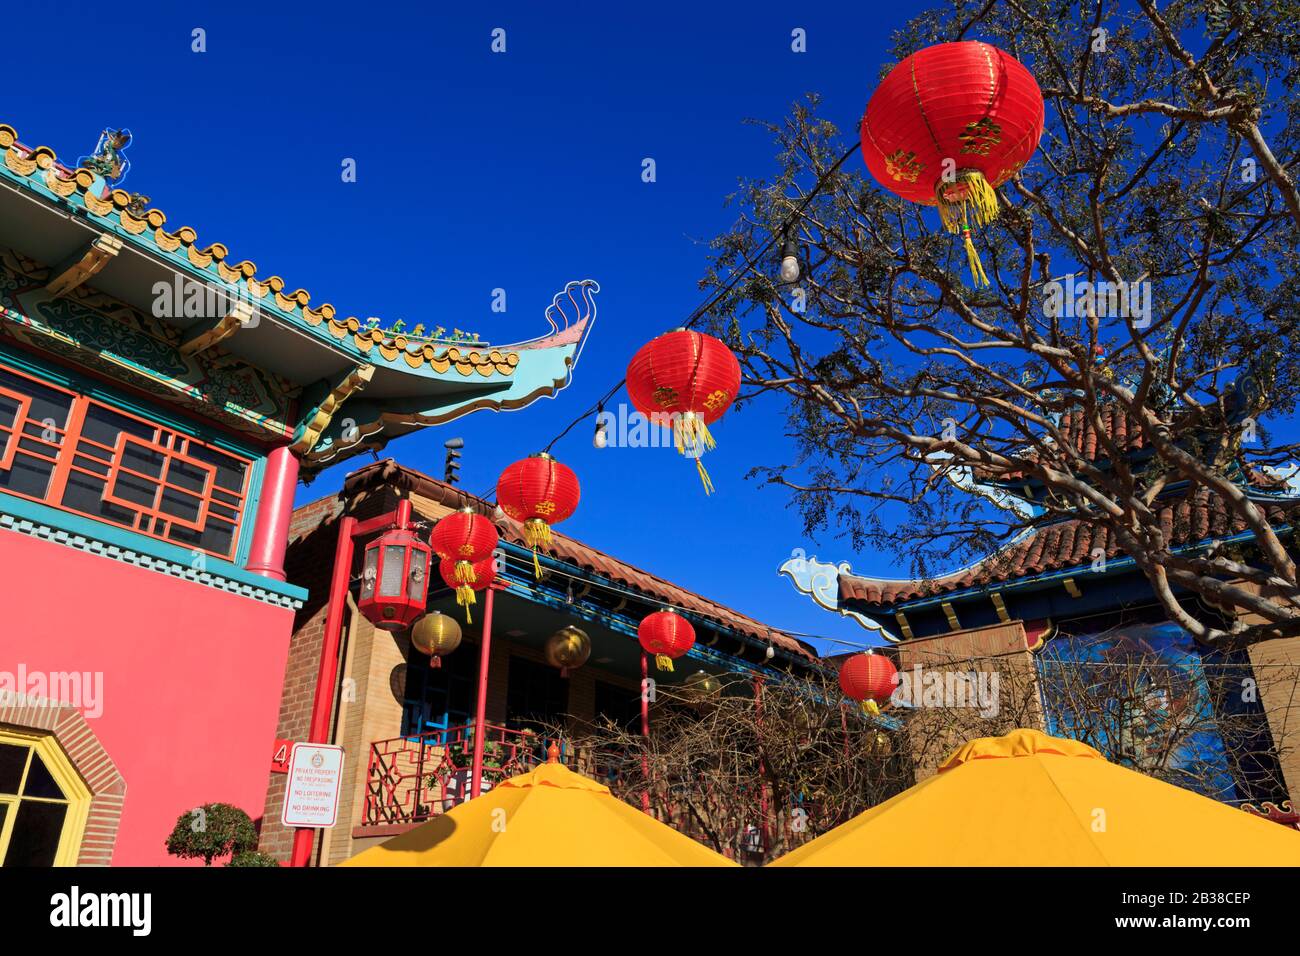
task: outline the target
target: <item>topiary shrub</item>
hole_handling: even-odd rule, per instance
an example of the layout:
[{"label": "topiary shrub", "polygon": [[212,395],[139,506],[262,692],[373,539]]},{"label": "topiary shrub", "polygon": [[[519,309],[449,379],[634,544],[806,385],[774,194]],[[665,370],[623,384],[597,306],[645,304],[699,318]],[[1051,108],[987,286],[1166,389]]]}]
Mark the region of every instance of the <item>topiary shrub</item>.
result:
[{"label": "topiary shrub", "polygon": [[225,867],[280,867],[280,861],[266,853],[254,850],[247,850],[234,854],[231,860],[226,863]]},{"label": "topiary shrub", "polygon": [[258,837],[251,819],[244,811],[230,804],[210,803],[182,814],[166,842],[166,847],[169,854],[185,859],[203,859],[206,866],[210,866],[214,858],[255,850]]}]

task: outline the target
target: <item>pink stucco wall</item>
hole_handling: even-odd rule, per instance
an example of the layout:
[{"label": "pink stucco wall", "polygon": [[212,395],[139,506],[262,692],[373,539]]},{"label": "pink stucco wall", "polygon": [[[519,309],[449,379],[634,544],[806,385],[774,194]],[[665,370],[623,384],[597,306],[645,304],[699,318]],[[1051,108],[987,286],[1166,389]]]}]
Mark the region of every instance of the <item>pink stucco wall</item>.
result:
[{"label": "pink stucco wall", "polygon": [[262,813],[293,616],[289,610],[10,531],[0,531],[0,670],[14,673],[21,662],[28,672],[98,672],[103,674],[102,715],[86,717],[91,727],[125,779],[127,790],[113,865],[175,864],[163,845],[179,814],[206,802],[226,802],[239,806],[256,820]]}]

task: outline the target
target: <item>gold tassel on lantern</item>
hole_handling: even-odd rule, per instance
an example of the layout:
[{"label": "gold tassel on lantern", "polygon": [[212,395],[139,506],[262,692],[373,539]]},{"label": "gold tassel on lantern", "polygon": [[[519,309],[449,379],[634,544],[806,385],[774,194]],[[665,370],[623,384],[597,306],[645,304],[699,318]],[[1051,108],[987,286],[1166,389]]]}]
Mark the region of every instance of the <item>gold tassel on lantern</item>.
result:
[{"label": "gold tassel on lantern", "polygon": [[657,669],[661,671],[672,672],[674,671],[673,661],[671,657],[663,654],[656,654],[655,659]]},{"label": "gold tassel on lantern", "polygon": [[470,606],[476,603],[475,589],[467,584],[462,584],[456,587],[456,596],[457,604],[461,606],[465,609],[466,624],[472,624],[472,617],[470,611]]},{"label": "gold tassel on lantern", "polygon": [[478,583],[473,564],[465,559],[455,562],[453,574],[455,581],[459,584],[471,584]]},{"label": "gold tassel on lantern", "polygon": [[687,412],[673,420],[673,430],[676,447],[680,454],[694,458],[706,495],[711,494],[715,489],[707,472],[702,463],[701,456],[707,451],[715,448],[716,444],[701,414],[694,412]]},{"label": "gold tassel on lantern", "polygon": [[525,543],[532,549],[535,574],[535,579],[540,580],[542,575],[538,554],[539,548],[551,546],[552,540],[552,532],[548,524],[540,518],[530,518],[523,524],[523,535]]},{"label": "gold tassel on lantern", "polygon": [[944,227],[952,234],[962,236],[973,282],[976,288],[986,287],[990,284],[972,239],[969,221],[971,210],[977,225],[984,226],[996,219],[999,211],[997,193],[979,170],[958,170],[954,183],[940,183],[936,190],[936,204]]},{"label": "gold tassel on lantern", "polygon": [[878,704],[873,700],[866,700],[862,701],[862,708],[865,714],[878,717],[881,713]]}]

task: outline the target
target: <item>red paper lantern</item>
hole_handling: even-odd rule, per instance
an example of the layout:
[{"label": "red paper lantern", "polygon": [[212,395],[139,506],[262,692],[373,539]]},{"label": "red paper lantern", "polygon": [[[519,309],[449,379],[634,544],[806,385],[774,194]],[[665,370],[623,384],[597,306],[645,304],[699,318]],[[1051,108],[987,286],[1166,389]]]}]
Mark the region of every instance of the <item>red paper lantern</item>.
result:
[{"label": "red paper lantern", "polygon": [[1017,174],[1035,153],[1044,128],[1045,109],[1041,92],[1031,72],[1005,51],[975,40],[934,45],[914,53],[893,69],[872,96],[861,124],[861,149],[870,172],[886,188],[908,201],[937,206],[945,228],[963,237],[975,286],[989,285],[970,235],[970,213],[978,225],[985,225],[998,215],[996,188]]},{"label": "red paper lantern", "polygon": [[673,672],[673,660],[687,653],[695,643],[695,634],[692,625],[683,617],[673,611],[666,610],[652,613],[642,620],[638,628],[638,641],[646,653],[655,655],[657,669],[663,671]]},{"label": "red paper lantern", "polygon": [[368,544],[364,553],[361,590],[357,604],[358,610],[378,628],[396,632],[404,629],[423,613],[427,604],[428,573],[431,549],[409,529],[394,529],[386,532]]},{"label": "red paper lantern", "polygon": [[630,361],[626,375],[627,392],[635,408],[654,423],[671,426],[679,453],[694,458],[707,494],[715,490],[699,456],[716,446],[707,426],[719,419],[735,400],[740,388],[741,372],[737,359],[721,340],[699,332],[680,329],[656,337],[640,349]]},{"label": "red paper lantern", "polygon": [[457,604],[465,608],[466,623],[472,623],[470,608],[476,601],[475,593],[484,590],[490,585],[496,574],[495,558],[491,555],[472,565],[472,580],[462,580],[457,567],[458,562],[448,559],[441,560],[439,570],[445,582],[456,590]]},{"label": "red paper lantern", "polygon": [[538,548],[549,546],[552,540],[551,526],[565,520],[575,512],[580,499],[580,485],[574,472],[544,452],[510,464],[500,476],[497,486],[497,503],[508,517],[523,522],[523,535],[525,542],[533,551],[535,576],[540,579],[541,571],[537,555]]},{"label": "red paper lantern", "polygon": [[[464,508],[441,519],[435,526],[430,537],[430,543],[439,560],[453,562],[453,577],[447,582],[457,588],[470,587],[469,596],[472,600],[473,586],[477,581],[476,563],[492,556],[499,542],[499,536],[495,525],[488,519],[476,513],[470,508]],[[461,595],[458,589],[458,602]]]},{"label": "red paper lantern", "polygon": [[889,701],[898,683],[898,672],[893,662],[887,656],[871,653],[861,653],[848,658],[841,666],[839,674],[840,687],[847,697],[862,703],[865,708],[873,713],[879,713],[879,704]]}]

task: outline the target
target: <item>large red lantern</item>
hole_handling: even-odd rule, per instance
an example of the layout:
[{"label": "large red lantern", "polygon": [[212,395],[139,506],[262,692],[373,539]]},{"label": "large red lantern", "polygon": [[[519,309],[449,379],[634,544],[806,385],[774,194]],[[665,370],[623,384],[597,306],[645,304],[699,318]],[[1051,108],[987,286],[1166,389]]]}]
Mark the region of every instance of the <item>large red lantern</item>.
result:
[{"label": "large red lantern", "polygon": [[430,543],[434,552],[441,561],[453,562],[453,577],[447,581],[455,587],[470,586],[469,593],[472,598],[473,590],[472,585],[478,582],[475,564],[493,555],[500,540],[495,524],[468,507],[443,517],[435,526],[430,536]]},{"label": "large red lantern", "polygon": [[984,226],[998,215],[996,188],[1015,176],[1035,153],[1044,128],[1044,100],[1034,77],[1021,63],[1000,49],[976,40],[933,45],[914,53],[893,69],[872,96],[861,125],[861,146],[866,164],[875,178],[889,190],[910,201],[937,207],[947,231],[962,235],[975,285],[989,285],[971,237],[969,219]]},{"label": "large red lantern", "polygon": [[663,671],[674,671],[673,660],[687,653],[695,644],[695,633],[693,627],[684,617],[670,610],[665,610],[652,613],[642,620],[638,628],[638,640],[644,652],[655,655],[657,669]]},{"label": "large red lantern", "polygon": [[893,662],[887,656],[871,653],[860,653],[849,658],[842,664],[839,674],[840,687],[847,697],[862,703],[865,709],[874,714],[879,714],[879,704],[889,701],[898,683],[898,672]]},{"label": "large red lantern", "polygon": [[739,361],[721,340],[699,332],[680,329],[659,336],[642,346],[630,361],[626,375],[627,390],[633,405],[653,423],[671,425],[678,452],[694,459],[707,494],[715,490],[699,456],[716,445],[707,426],[719,419],[735,400],[739,391],[741,376]]},{"label": "large red lantern", "polygon": [[364,554],[362,580],[358,608],[376,627],[389,631],[402,631],[426,610],[428,579],[431,549],[409,529],[394,529],[386,532],[366,546]]},{"label": "large red lantern", "polygon": [[456,590],[457,604],[465,608],[466,622],[472,624],[470,606],[476,603],[476,592],[484,590],[490,585],[496,574],[495,558],[490,554],[487,558],[473,564],[469,580],[464,580],[457,567],[458,562],[450,559],[443,559],[439,565],[439,571],[445,582]]},{"label": "large red lantern", "polygon": [[551,526],[565,520],[575,512],[580,499],[579,482],[574,472],[544,452],[512,463],[502,472],[497,485],[497,503],[507,516],[523,523],[523,540],[532,549],[536,577],[540,579],[541,571],[537,555],[538,548],[549,546],[552,540]]}]

